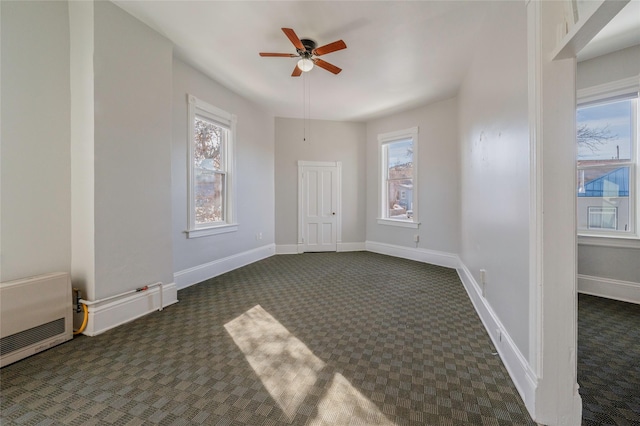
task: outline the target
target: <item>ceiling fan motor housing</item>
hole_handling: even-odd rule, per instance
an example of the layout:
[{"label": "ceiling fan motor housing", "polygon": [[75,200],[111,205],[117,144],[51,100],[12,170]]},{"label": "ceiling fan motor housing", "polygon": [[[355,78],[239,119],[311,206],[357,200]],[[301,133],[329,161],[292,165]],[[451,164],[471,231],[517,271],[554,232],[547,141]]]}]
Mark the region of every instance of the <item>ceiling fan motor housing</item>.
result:
[{"label": "ceiling fan motor housing", "polygon": [[301,43],[302,43],[306,50],[304,51],[297,49],[298,53],[304,58],[310,58],[312,55],[313,50],[317,47],[317,43],[314,41],[310,39],[302,38],[304,39],[300,39]]}]

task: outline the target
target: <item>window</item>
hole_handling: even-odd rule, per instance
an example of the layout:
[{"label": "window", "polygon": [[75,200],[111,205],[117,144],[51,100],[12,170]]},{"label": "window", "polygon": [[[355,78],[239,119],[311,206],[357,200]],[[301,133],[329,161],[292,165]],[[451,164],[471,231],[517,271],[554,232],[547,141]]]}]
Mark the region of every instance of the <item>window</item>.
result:
[{"label": "window", "polygon": [[[638,178],[637,174],[638,154],[638,80],[634,79],[630,82],[608,85],[603,92],[592,89],[588,96],[579,96],[576,121],[577,125],[577,214],[578,232],[582,235],[634,238],[638,236]],[[616,90],[612,90],[616,85],[621,86]]]},{"label": "window", "polygon": [[193,96],[188,95],[189,150],[188,154],[189,164],[188,170],[189,218],[187,236],[191,238],[236,231],[237,227],[234,214],[233,203],[234,144],[236,117]]},{"label": "window", "polygon": [[395,132],[382,134],[378,136],[380,155],[380,210],[378,223],[382,224],[417,228],[419,224],[418,219],[418,172],[417,156],[418,144],[418,127],[412,128]]}]

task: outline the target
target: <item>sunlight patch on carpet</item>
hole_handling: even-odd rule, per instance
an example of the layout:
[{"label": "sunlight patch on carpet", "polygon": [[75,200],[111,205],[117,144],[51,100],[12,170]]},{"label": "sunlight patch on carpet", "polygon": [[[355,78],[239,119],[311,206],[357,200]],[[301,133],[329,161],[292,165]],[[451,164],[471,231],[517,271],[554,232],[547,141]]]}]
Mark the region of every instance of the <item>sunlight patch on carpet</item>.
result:
[{"label": "sunlight patch on carpet", "polygon": [[360,393],[345,377],[338,373],[335,373],[331,385],[324,397],[317,407],[317,416],[308,425],[318,425],[329,424],[344,425],[354,424],[361,425],[378,425],[393,426],[394,424],[385,417],[378,409],[376,405]]},{"label": "sunlight patch on carpet", "polygon": [[318,373],[324,368],[325,363],[313,354],[306,345],[294,336],[274,318],[259,305],[258,305],[226,324],[225,328],[245,355],[247,360],[260,379],[271,396],[278,404],[290,421],[295,417],[298,408],[316,382]]},{"label": "sunlight patch on carpet", "polygon": [[[279,406],[290,422],[294,420],[301,405],[313,389],[321,372],[327,366],[309,348],[258,304],[224,326],[273,399]],[[316,414],[308,424],[312,425],[327,424],[343,425],[350,424],[375,425],[394,425],[378,409],[376,405],[363,395],[341,374],[334,373],[329,388],[316,390],[314,394],[323,396],[315,408]]]}]

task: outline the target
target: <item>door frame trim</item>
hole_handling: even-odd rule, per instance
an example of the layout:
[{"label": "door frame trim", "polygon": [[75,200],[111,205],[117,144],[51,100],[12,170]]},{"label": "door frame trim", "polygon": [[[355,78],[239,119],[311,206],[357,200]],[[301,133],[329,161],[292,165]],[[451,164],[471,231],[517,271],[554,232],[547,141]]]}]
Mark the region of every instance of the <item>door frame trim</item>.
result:
[{"label": "door frame trim", "polygon": [[303,183],[303,175],[305,167],[325,167],[336,168],[337,172],[336,178],[337,182],[337,186],[336,219],[336,248],[342,243],[342,225],[341,202],[342,172],[342,161],[310,161],[298,160],[298,218],[297,241],[297,251],[299,254],[304,252],[303,230],[304,210]]}]

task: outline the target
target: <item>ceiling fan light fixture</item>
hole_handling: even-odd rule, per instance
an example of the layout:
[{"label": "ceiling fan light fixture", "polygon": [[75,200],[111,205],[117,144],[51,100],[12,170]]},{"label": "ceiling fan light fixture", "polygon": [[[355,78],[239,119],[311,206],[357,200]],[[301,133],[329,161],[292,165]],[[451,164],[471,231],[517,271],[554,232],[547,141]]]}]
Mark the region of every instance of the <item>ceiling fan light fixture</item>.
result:
[{"label": "ceiling fan light fixture", "polygon": [[301,58],[297,63],[298,68],[303,72],[307,72],[311,70],[314,66],[314,64],[312,60],[307,58]]}]

